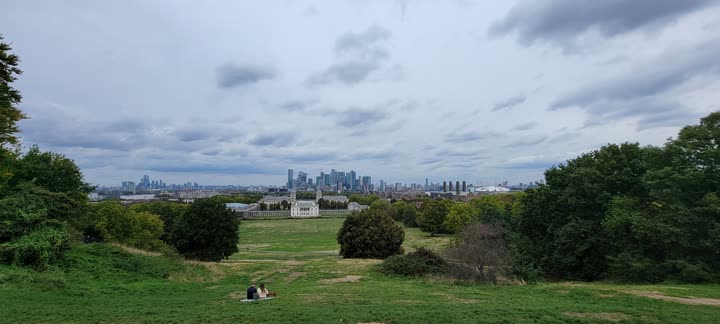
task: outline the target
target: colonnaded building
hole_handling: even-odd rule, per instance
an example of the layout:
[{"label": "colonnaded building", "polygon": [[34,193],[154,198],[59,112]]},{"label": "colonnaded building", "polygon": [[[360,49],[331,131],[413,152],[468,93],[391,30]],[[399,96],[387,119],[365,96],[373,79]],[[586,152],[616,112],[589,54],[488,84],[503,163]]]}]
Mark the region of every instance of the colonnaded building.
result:
[{"label": "colonnaded building", "polygon": [[[340,195],[323,196],[321,190],[316,191],[316,196],[315,200],[298,200],[295,191],[290,192],[289,196],[264,196],[258,203],[264,203],[268,205],[281,203],[282,201],[286,201],[290,203],[289,217],[294,218],[308,218],[319,217],[321,216],[321,212],[319,204],[320,199],[330,202],[348,203],[348,208],[344,211],[347,213],[368,208],[368,206],[358,204],[354,202],[349,202],[348,197]],[[343,210],[336,210],[337,213]]]}]

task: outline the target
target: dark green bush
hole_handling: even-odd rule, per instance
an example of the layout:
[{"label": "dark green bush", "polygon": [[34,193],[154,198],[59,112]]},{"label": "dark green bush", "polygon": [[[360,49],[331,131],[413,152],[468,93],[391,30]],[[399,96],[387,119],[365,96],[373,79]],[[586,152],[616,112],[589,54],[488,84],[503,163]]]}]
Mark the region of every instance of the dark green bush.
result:
[{"label": "dark green bush", "polygon": [[43,270],[56,261],[68,247],[69,234],[65,230],[49,227],[45,227],[6,243],[0,244],[0,261],[4,263],[19,265],[32,266],[39,270]]},{"label": "dark green bush", "polygon": [[402,243],[404,239],[404,231],[401,226],[397,225],[394,221],[384,210],[376,209],[368,209],[354,213],[346,218],[342,226],[337,235],[337,242],[341,245],[340,254],[345,258],[385,258],[389,256],[402,253]]},{"label": "dark green bush", "polygon": [[391,256],[384,260],[380,267],[380,272],[387,274],[393,274],[405,276],[422,276],[430,274],[440,274],[445,272],[447,268],[447,263],[437,254],[431,250],[424,248],[420,248],[415,252],[411,252],[404,255],[397,255]]},{"label": "dark green bush", "polygon": [[209,198],[196,200],[176,221],[171,236],[172,242],[177,251],[187,258],[218,262],[238,251],[237,245],[239,240],[239,218],[220,201]]}]

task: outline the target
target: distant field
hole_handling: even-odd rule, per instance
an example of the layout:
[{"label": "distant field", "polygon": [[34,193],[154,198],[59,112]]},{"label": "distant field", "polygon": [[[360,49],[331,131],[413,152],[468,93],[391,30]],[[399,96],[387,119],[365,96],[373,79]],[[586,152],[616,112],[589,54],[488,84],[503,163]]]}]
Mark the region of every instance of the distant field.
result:
[{"label": "distant field", "polygon": [[[220,264],[188,264],[154,256],[130,255],[117,248],[104,246],[85,246],[73,252],[73,265],[68,268],[39,274],[25,269],[0,266],[0,322],[251,322],[326,322],[345,323],[368,322],[399,323],[455,322],[597,322],[610,321],[666,323],[670,322],[709,323],[720,321],[720,285],[628,285],[573,283],[555,283],[519,286],[456,285],[441,279],[411,279],[385,276],[374,271],[377,260],[344,260],[338,257],[335,235],[343,219],[309,219],[305,220],[281,220],[243,221],[240,231],[240,252]],[[276,300],[252,303],[239,303],[250,280],[262,281],[280,294]],[[424,245],[437,249],[449,242],[449,237],[432,237],[415,229],[406,229],[405,250],[411,250]],[[171,271],[170,279],[163,279],[162,271]]]}]

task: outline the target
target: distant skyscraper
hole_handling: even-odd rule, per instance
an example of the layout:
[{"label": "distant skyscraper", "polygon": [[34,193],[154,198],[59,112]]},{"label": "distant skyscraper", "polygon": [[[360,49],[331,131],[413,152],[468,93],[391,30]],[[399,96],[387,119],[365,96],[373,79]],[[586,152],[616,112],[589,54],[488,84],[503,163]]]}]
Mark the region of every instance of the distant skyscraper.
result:
[{"label": "distant skyscraper", "polygon": [[351,190],[357,190],[357,176],[355,171],[353,170],[352,169],[349,173],[349,186]]},{"label": "distant skyscraper", "polygon": [[290,189],[294,186],[292,186],[293,182],[293,169],[288,169],[288,175],[287,188]]},{"label": "distant skyscraper", "polygon": [[429,185],[428,178],[426,178],[425,181],[425,186],[428,187]]}]

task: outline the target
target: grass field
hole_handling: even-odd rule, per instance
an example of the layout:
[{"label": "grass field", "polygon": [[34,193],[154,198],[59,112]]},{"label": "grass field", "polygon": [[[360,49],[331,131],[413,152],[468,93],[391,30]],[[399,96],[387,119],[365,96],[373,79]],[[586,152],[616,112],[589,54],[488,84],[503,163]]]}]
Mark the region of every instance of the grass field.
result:
[{"label": "grass field", "polygon": [[[246,221],[241,224],[240,252],[220,264],[200,264],[183,262],[159,256],[132,254],[115,247],[99,244],[81,246],[71,252],[66,265],[50,272],[40,273],[20,268],[0,266],[0,322],[274,322],[356,323],[361,322],[407,323],[452,322],[598,322],[609,321],[663,323],[675,322],[700,323],[720,323],[720,285],[621,285],[602,283],[548,283],[518,286],[459,285],[443,279],[412,279],[386,276],[374,271],[377,260],[344,260],[338,257],[335,235],[343,219],[310,219],[306,220],[280,220]],[[253,303],[241,303],[247,284],[252,280],[262,281],[279,294],[278,299]],[[424,245],[438,249],[450,240],[446,237],[431,237],[414,229],[406,229],[405,249],[410,250]]]}]

